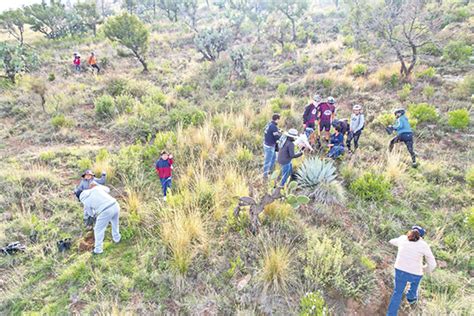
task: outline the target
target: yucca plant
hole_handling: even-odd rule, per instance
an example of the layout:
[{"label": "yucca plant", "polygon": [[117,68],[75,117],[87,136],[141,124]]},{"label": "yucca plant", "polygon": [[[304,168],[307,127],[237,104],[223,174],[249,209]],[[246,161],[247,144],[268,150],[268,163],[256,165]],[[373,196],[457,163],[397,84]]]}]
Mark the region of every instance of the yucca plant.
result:
[{"label": "yucca plant", "polygon": [[336,169],[331,160],[322,160],[317,157],[312,157],[304,161],[297,172],[297,179],[298,185],[308,197],[319,203],[326,204],[340,204],[344,198],[344,192],[340,183],[335,180],[337,176],[336,173]]}]

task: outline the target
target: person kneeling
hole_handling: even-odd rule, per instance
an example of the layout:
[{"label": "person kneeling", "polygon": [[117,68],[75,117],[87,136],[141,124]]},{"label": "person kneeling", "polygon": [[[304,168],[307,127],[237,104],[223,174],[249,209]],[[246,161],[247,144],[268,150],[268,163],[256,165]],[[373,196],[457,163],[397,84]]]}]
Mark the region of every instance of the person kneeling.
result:
[{"label": "person kneeling", "polygon": [[341,132],[341,128],[340,126],[336,126],[335,131],[335,133],[331,135],[330,142],[331,143],[327,145],[330,149],[330,150],[327,156],[329,158],[335,159],[342,155],[344,152],[344,138],[342,133]]},{"label": "person kneeling", "polygon": [[110,188],[100,185],[96,181],[91,181],[89,189],[83,191],[80,195],[80,201],[83,203],[85,211],[90,216],[94,216],[96,219],[94,227],[95,244],[93,254],[99,254],[103,252],[103,242],[106,229],[110,221],[112,228],[112,237],[114,242],[116,243],[120,242],[121,236],[119,232],[119,216],[120,208],[118,202],[109,194]]}]

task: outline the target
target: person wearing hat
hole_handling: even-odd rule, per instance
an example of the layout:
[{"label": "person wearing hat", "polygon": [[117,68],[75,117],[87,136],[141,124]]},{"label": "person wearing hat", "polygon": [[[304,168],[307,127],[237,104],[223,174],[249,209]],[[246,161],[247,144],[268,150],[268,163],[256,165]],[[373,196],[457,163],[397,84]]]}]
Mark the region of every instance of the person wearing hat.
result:
[{"label": "person wearing hat", "polygon": [[88,169],[83,172],[82,176],[82,179],[77,187],[75,188],[74,193],[77,196],[78,200],[80,195],[83,190],[89,189],[90,183],[95,180],[98,184],[105,185],[106,181],[106,173],[104,170],[102,173],[101,178],[96,178],[95,175],[92,170]]},{"label": "person wearing hat", "polygon": [[357,104],[353,106],[353,112],[351,115],[351,119],[349,127],[349,131],[346,144],[350,153],[351,151],[351,147],[352,139],[354,142],[354,150],[358,149],[359,139],[360,137],[365,124],[365,120],[364,115],[362,112],[362,106],[358,104]]},{"label": "person wearing hat", "polygon": [[75,70],[78,72],[82,71],[81,70],[81,62],[80,55],[78,53],[74,53],[74,56],[73,63],[75,66]]},{"label": "person wearing hat", "polygon": [[97,183],[93,180],[90,184],[90,188],[83,191],[80,195],[80,199],[88,216],[96,217],[96,220],[94,226],[94,232],[95,242],[93,254],[99,254],[103,252],[103,242],[105,234],[105,231],[109,223],[111,223],[112,229],[112,238],[115,244],[116,243],[120,242],[121,236],[119,230],[119,218],[120,208],[118,202],[109,194],[110,189]]},{"label": "person wearing hat", "polygon": [[396,121],[394,125],[388,127],[396,131],[397,135],[390,141],[389,147],[389,151],[392,151],[395,143],[404,142],[411,156],[412,160],[412,166],[417,168],[416,157],[413,146],[414,143],[413,138],[413,133],[410,125],[408,119],[405,114],[405,109],[400,108],[393,111],[396,117]]},{"label": "person wearing hat", "polygon": [[281,132],[278,127],[278,122],[280,119],[280,114],[276,113],[272,115],[272,120],[266,126],[264,132],[264,170],[263,175],[264,179],[267,179],[269,175],[273,171],[276,159],[277,143],[281,136]]},{"label": "person wearing hat", "polygon": [[[395,270],[394,289],[387,312],[387,316],[396,316],[399,308],[406,285],[410,282],[410,287],[406,295],[406,299],[410,305],[415,304],[418,298],[418,288],[423,275],[424,269],[429,275],[436,267],[436,261],[428,244],[423,239],[426,230],[419,226],[413,226],[407,234],[388,241],[393,245],[398,247],[398,251],[395,263]],[[423,265],[423,257],[427,262],[426,266]]]},{"label": "person wearing hat", "polygon": [[88,60],[88,64],[93,68],[92,70],[92,72],[94,68],[97,69],[97,73],[101,72],[100,71],[100,69],[98,65],[97,64],[97,60],[94,52],[91,52],[91,54]]},{"label": "person wearing hat", "polygon": [[280,185],[283,187],[288,179],[291,175],[293,171],[292,164],[292,159],[302,156],[303,152],[301,151],[294,153],[295,146],[294,142],[298,137],[298,131],[293,128],[288,131],[285,135],[285,138],[278,153],[278,162],[281,167],[281,177],[282,177]]},{"label": "person wearing hat", "polygon": [[166,151],[162,151],[161,154],[160,159],[156,161],[155,168],[158,176],[159,176],[162,188],[164,199],[166,201],[167,192],[168,188],[171,188],[172,180],[173,158],[173,156]]},{"label": "person wearing hat", "polygon": [[303,116],[303,128],[307,137],[309,138],[312,133],[316,130],[316,123],[318,119],[318,111],[317,109],[322,99],[321,99],[320,95],[316,94],[315,93],[312,100],[309,105],[306,106],[305,109]]},{"label": "person wearing hat", "polygon": [[344,137],[342,131],[342,126],[338,123],[335,127],[335,133],[332,134],[330,139],[330,143],[328,145],[329,149],[329,153],[327,155],[328,158],[336,159],[344,153]]},{"label": "person wearing hat", "polygon": [[326,102],[319,104],[318,108],[319,118],[319,130],[320,134],[323,130],[327,133],[325,133],[325,137],[326,141],[330,141],[330,134],[331,124],[334,119],[335,115],[335,99],[331,96],[327,98],[327,102]]}]

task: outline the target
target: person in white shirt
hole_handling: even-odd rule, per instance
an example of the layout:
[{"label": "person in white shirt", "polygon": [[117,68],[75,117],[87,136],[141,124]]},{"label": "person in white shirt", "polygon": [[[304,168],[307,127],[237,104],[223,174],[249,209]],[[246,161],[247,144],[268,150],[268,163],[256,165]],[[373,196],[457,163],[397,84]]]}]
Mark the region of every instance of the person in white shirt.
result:
[{"label": "person in white shirt", "polygon": [[365,124],[365,120],[364,115],[362,112],[362,106],[358,104],[357,104],[353,106],[353,112],[351,115],[351,119],[350,124],[349,131],[346,144],[348,148],[349,152],[351,152],[351,145],[352,139],[354,142],[354,150],[358,149],[359,139],[360,137]]},{"label": "person in white shirt", "polygon": [[[413,226],[411,230],[406,234],[392,240],[388,241],[393,245],[398,247],[398,251],[395,264],[395,281],[394,289],[387,312],[387,316],[396,316],[400,305],[405,288],[407,283],[410,283],[410,287],[406,295],[407,300],[410,305],[416,303],[418,298],[418,288],[423,275],[423,270],[429,274],[436,268],[436,261],[428,244],[422,238],[425,234],[425,230],[419,226]],[[427,262],[427,266],[423,266],[423,257]]]},{"label": "person in white shirt", "polygon": [[96,217],[96,221],[94,227],[95,244],[93,254],[99,254],[103,252],[103,242],[106,229],[110,221],[112,228],[112,238],[115,243],[119,242],[121,238],[119,231],[119,216],[120,208],[118,202],[109,194],[110,190],[108,187],[100,185],[96,182],[92,181],[89,189],[82,191],[79,197],[84,206],[84,210],[87,215]]}]

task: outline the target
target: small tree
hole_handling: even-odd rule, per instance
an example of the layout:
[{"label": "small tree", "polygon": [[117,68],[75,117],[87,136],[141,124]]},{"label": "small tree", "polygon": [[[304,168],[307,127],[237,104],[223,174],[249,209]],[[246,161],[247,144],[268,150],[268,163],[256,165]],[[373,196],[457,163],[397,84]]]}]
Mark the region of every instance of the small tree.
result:
[{"label": "small tree", "polygon": [[50,6],[43,2],[40,4],[34,4],[24,8],[24,12],[32,29],[43,34],[48,38],[51,39],[63,37],[69,34],[71,28],[69,23],[65,6],[57,1],[51,0]]},{"label": "small tree", "polygon": [[285,44],[291,41],[291,35],[288,31],[288,28],[290,28],[290,23],[286,19],[282,19],[281,15],[276,12],[268,18],[268,23],[266,23],[265,31],[270,40],[276,42],[280,45],[282,51],[284,50]]},{"label": "small tree", "polygon": [[0,28],[5,30],[19,42],[20,46],[22,46],[24,42],[24,38],[23,36],[25,29],[24,27],[27,22],[27,19],[22,9],[17,9],[15,10],[8,10],[4,12],[0,15]]},{"label": "small tree", "polygon": [[227,29],[220,28],[214,29],[208,29],[201,32],[195,37],[194,41],[197,49],[203,56],[206,60],[213,61],[219,58],[220,52],[225,51],[227,48],[230,41],[231,37]]},{"label": "small tree", "polygon": [[31,80],[27,83],[29,83],[29,87],[31,91],[39,96],[41,101],[41,105],[43,112],[46,112],[45,106],[46,100],[46,94],[47,90],[46,86],[46,82],[44,79],[40,78],[31,78]]},{"label": "small tree", "polygon": [[148,72],[148,68],[146,60],[146,55],[149,45],[149,32],[143,23],[134,15],[126,13],[115,17],[108,20],[104,28],[105,34],[110,40],[115,41],[131,50],[134,55],[139,61],[142,64],[144,72]]},{"label": "small tree", "polygon": [[76,16],[80,18],[80,23],[81,23],[88,28],[93,32],[94,36],[96,36],[97,26],[101,22],[101,18],[98,12],[95,1],[91,2],[80,2],[74,5],[74,12]]},{"label": "small tree", "polygon": [[198,0],[179,0],[179,8],[180,12],[183,16],[184,23],[193,30],[193,31],[198,32],[197,27],[197,18]]},{"label": "small tree", "polygon": [[14,83],[16,78],[16,75],[33,70],[37,66],[38,62],[37,57],[34,53],[26,49],[25,46],[7,44],[5,41],[4,43],[0,43],[0,68],[2,68],[4,72],[3,77],[7,78]]},{"label": "small tree", "polygon": [[292,36],[292,41],[296,41],[296,21],[303,15],[305,11],[308,7],[308,0],[272,0],[272,4],[275,9],[283,14],[289,20],[291,24]]},{"label": "small tree", "polygon": [[180,5],[180,1],[178,0],[159,0],[156,5],[163,11],[171,22],[176,22],[178,21],[178,17]]}]

